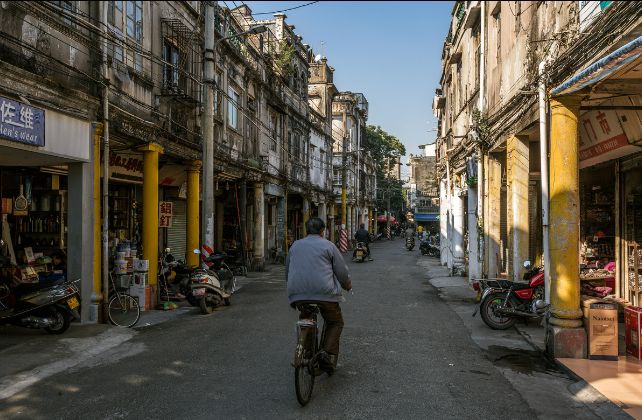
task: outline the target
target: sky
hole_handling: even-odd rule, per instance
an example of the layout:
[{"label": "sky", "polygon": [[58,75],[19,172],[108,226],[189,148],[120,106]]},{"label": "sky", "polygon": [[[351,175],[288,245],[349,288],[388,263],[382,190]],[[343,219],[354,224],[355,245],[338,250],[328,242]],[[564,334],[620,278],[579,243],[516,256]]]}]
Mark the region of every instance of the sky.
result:
[{"label": "sky", "polygon": [[[284,12],[287,16],[286,22],[295,25],[295,32],[303,37],[303,42],[309,44],[315,52],[327,56],[329,64],[335,68],[334,81],[339,91],[363,92],[369,102],[369,124],[379,125],[388,132],[398,137],[406,147],[406,155],[423,153],[417,146],[435,141],[436,121],[432,114],[432,101],[441,76],[441,52],[448,29],[453,2],[354,1],[322,1],[298,9]],[[270,15],[255,15],[259,13],[276,11],[305,4],[309,1],[250,1],[244,2],[252,9],[256,19],[269,19]],[[233,8],[242,2],[222,1],[219,4]]]}]

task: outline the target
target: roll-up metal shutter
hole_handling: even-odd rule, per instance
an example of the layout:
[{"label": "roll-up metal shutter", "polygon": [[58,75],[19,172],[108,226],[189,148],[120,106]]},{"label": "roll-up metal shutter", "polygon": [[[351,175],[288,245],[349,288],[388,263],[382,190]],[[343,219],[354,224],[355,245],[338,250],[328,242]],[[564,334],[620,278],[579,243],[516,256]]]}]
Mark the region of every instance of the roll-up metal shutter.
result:
[{"label": "roll-up metal shutter", "polygon": [[187,222],[186,217],[186,202],[182,200],[173,199],[173,209],[172,226],[167,229],[167,247],[169,247],[174,257],[178,260],[186,260],[186,226]]}]

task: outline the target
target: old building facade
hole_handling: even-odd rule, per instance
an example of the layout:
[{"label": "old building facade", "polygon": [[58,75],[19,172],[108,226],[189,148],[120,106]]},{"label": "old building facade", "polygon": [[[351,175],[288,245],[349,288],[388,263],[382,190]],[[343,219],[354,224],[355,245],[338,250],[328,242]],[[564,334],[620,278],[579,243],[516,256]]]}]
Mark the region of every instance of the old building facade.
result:
[{"label": "old building facade", "polygon": [[[2,197],[2,236],[12,246],[0,250],[12,264],[21,264],[26,248],[44,256],[61,249],[69,256],[69,276],[81,278],[83,321],[97,321],[108,289],[107,275],[121,251],[149,261],[147,284],[151,308],[157,291],[157,263],[161,251],[169,246],[176,257],[197,265],[199,257],[190,251],[201,246],[200,212],[202,187],[206,183],[214,189],[214,219],[208,227],[214,234],[214,250],[234,254],[251,269],[261,269],[266,262],[282,260],[289,243],[305,235],[305,220],[316,215],[332,223],[340,197],[332,187],[334,145],[333,106],[337,94],[328,60],[317,58],[281,13],[265,20],[255,19],[246,4],[234,9],[216,6],[214,22],[206,22],[204,2],[93,1],[89,2],[3,2],[0,11],[3,32],[0,41],[0,100],[3,126],[0,138],[0,193]],[[374,166],[360,139],[367,116],[367,102],[362,94],[350,94],[354,135],[350,143],[350,199],[355,221],[367,222],[374,198]],[[204,74],[204,27],[207,23],[215,26],[213,121],[204,120]],[[213,179],[202,179],[204,123],[214,128]],[[30,209],[13,209],[13,200],[24,189]]]},{"label": "old building facade", "polygon": [[[455,270],[464,269],[470,278],[503,276],[519,282],[524,272],[522,262],[527,259],[545,267],[547,282],[545,299],[552,304],[547,347],[552,354],[564,357],[586,357],[586,340],[580,312],[580,290],[589,286],[590,272],[599,271],[617,298],[637,303],[637,274],[629,281],[631,264],[627,262],[637,243],[633,233],[636,223],[632,211],[636,200],[622,198],[635,190],[625,184],[638,175],[630,170],[640,138],[640,117],[631,113],[640,93],[628,80],[640,66],[641,11],[628,2],[456,2],[442,57],[442,78],[433,107],[440,124],[437,151],[441,206],[442,262]],[[615,268],[606,270],[608,262],[614,262]],[[602,34],[619,33],[617,39]],[[628,99],[613,99],[614,93]]]}]

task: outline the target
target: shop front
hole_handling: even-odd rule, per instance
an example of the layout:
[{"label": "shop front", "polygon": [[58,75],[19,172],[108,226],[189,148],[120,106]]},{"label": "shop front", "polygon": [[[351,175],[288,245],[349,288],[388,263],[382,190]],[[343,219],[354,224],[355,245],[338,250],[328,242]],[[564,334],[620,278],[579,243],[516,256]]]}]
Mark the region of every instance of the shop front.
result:
[{"label": "shop front", "polygon": [[0,124],[0,187],[1,213],[0,236],[5,244],[0,247],[0,281],[15,286],[21,283],[38,283],[59,279],[78,280],[81,291],[81,322],[96,322],[95,314],[91,314],[90,307],[95,294],[93,279],[93,213],[88,198],[93,197],[92,181],[93,129],[90,121],[0,96],[0,104],[6,112],[2,113]]},{"label": "shop front", "polygon": [[[597,298],[599,303],[612,304],[622,315],[625,308],[640,306],[640,264],[642,255],[639,251],[642,225],[642,187],[642,130],[641,97],[631,78],[642,68],[642,38],[638,38],[591,65],[552,90],[551,110],[550,195],[550,289],[551,315],[547,337],[547,347],[554,356],[575,358],[603,356],[614,357],[625,354],[625,349],[617,346],[618,334],[624,332],[623,325],[609,329],[613,345],[607,346],[610,355],[595,354],[595,339],[606,340],[603,335],[595,334],[590,324],[589,302]],[[579,250],[569,245],[577,241]]]}]

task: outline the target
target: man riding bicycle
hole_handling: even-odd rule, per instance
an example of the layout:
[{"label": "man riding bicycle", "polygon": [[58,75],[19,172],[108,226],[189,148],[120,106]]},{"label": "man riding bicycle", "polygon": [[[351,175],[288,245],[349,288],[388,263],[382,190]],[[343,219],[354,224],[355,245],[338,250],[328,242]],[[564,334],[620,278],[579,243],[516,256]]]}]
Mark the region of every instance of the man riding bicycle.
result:
[{"label": "man riding bicycle", "polygon": [[[369,232],[365,229],[365,225],[360,223],[360,229],[355,233],[354,237],[357,242],[363,242],[366,248],[366,256],[370,262],[374,260],[371,257],[370,249],[369,245],[370,241],[370,236]],[[356,257],[356,247],[353,253],[353,261]]]},{"label": "man riding bicycle", "polygon": [[311,218],[306,224],[307,233],[306,237],[293,243],[287,256],[286,263],[286,279],[289,301],[291,306],[300,310],[300,319],[307,319],[310,315],[304,312],[305,304],[314,304],[318,306],[325,323],[326,331],[321,344],[322,352],[320,359],[320,367],[327,372],[332,373],[336,368],[339,350],[339,342],[344,323],[339,302],[344,300],[341,289],[349,291],[352,287],[348,269],[339,250],[333,243],[325,239],[323,235],[325,227],[324,222],[318,218]]}]

